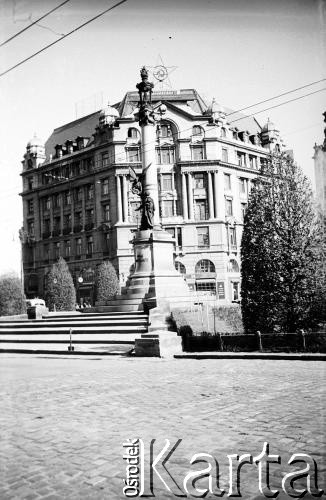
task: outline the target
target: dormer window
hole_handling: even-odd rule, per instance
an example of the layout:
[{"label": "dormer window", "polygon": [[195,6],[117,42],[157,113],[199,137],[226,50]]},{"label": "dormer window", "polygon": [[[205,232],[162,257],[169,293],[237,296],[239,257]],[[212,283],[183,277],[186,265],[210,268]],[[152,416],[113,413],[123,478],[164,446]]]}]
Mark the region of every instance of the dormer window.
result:
[{"label": "dormer window", "polygon": [[138,141],[140,136],[139,131],[135,128],[129,128],[128,131],[128,138],[131,139],[135,139],[133,140]]}]

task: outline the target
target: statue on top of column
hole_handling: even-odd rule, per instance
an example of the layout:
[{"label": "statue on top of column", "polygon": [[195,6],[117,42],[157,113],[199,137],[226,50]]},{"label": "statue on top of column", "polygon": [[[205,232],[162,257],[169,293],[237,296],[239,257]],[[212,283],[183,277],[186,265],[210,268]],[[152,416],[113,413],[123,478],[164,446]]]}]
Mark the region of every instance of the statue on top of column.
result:
[{"label": "statue on top of column", "polygon": [[148,81],[148,72],[145,66],[141,70],[141,77],[142,81],[136,85],[139,93],[139,121],[140,125],[155,124],[155,120],[153,115],[152,102],[152,92],[154,85],[153,83]]}]

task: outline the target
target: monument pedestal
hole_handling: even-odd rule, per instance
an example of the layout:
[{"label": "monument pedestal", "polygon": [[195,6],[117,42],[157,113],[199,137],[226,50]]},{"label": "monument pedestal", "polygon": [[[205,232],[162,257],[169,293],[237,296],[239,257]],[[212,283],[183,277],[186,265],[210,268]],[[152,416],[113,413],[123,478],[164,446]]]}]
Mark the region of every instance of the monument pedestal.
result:
[{"label": "monument pedestal", "polygon": [[135,264],[134,272],[128,278],[127,283],[118,299],[118,300],[137,298],[144,303],[146,309],[151,309],[159,306],[161,299],[171,302],[176,302],[182,299],[186,301],[189,296],[189,290],[187,285],[181,274],[177,272],[174,266],[173,261],[174,242],[171,235],[165,231],[153,229],[154,230],[141,230],[136,233],[133,241]]}]

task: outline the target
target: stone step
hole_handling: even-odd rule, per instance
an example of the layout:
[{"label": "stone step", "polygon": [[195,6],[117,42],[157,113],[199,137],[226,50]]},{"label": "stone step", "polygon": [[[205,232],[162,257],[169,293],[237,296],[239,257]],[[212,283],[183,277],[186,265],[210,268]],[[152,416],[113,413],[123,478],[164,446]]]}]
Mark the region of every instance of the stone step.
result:
[{"label": "stone step", "polygon": [[32,344],[14,344],[0,344],[0,353],[34,354],[72,355],[123,355],[127,355],[134,349],[134,341],[128,341],[124,342],[120,342],[89,344],[83,344],[79,343],[73,344],[73,350],[69,350],[70,345],[69,343],[63,344],[36,343]]},{"label": "stone step", "polygon": [[90,333],[95,334],[117,333],[117,332],[121,333],[144,332],[148,329],[146,324],[140,325],[123,325],[89,326],[85,326],[81,328],[77,328],[66,326],[46,327],[40,327],[36,329],[32,329],[28,327],[14,328],[4,328],[4,327],[0,329],[0,339],[4,336],[13,335],[25,334],[26,335],[40,335],[45,333],[58,334],[67,332],[71,331],[76,334]]},{"label": "stone step", "polygon": [[148,326],[148,318],[144,318],[116,320],[117,319],[105,320],[75,321],[71,321],[49,322],[45,320],[34,320],[18,322],[9,322],[0,324],[0,332],[7,329],[13,329],[17,330],[26,329],[32,330],[45,329],[65,329],[69,328],[78,329],[87,329],[91,327],[96,327],[100,328],[109,327],[109,328],[118,326],[119,327],[143,326]]},{"label": "stone step", "polygon": [[[70,336],[69,330],[65,332],[61,332],[23,333],[12,333],[0,334],[0,343],[7,343],[18,342],[33,343],[37,342],[44,343],[65,343],[69,342]],[[72,332],[71,337],[73,342],[88,343],[99,343],[97,342],[110,343],[115,342],[118,340],[134,340],[134,338],[139,336],[147,330],[142,329],[136,329],[132,331],[117,331],[108,333],[104,332],[100,333],[96,332],[92,333],[88,332]]]}]

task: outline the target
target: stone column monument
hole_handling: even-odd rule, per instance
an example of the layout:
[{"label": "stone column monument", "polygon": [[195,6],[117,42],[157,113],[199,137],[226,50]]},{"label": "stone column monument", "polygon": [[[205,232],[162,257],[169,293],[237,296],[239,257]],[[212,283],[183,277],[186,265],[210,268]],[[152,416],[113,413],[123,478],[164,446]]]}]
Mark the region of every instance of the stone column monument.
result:
[{"label": "stone column monument", "polygon": [[150,309],[157,306],[162,298],[170,302],[180,301],[182,296],[186,301],[189,296],[189,289],[183,278],[175,269],[173,260],[174,242],[171,235],[162,229],[159,214],[156,154],[155,148],[156,140],[156,123],[160,119],[167,109],[163,103],[153,108],[151,97],[154,84],[148,81],[148,72],[144,66],[141,71],[141,81],[137,86],[139,93],[139,108],[138,117],[141,130],[142,173],[139,179],[136,175],[132,175],[132,191],[137,193],[140,199],[141,222],[139,230],[135,234],[133,242],[135,263],[134,272],[129,276],[126,288],[123,291],[122,296],[137,299],[143,303],[145,309]]}]

